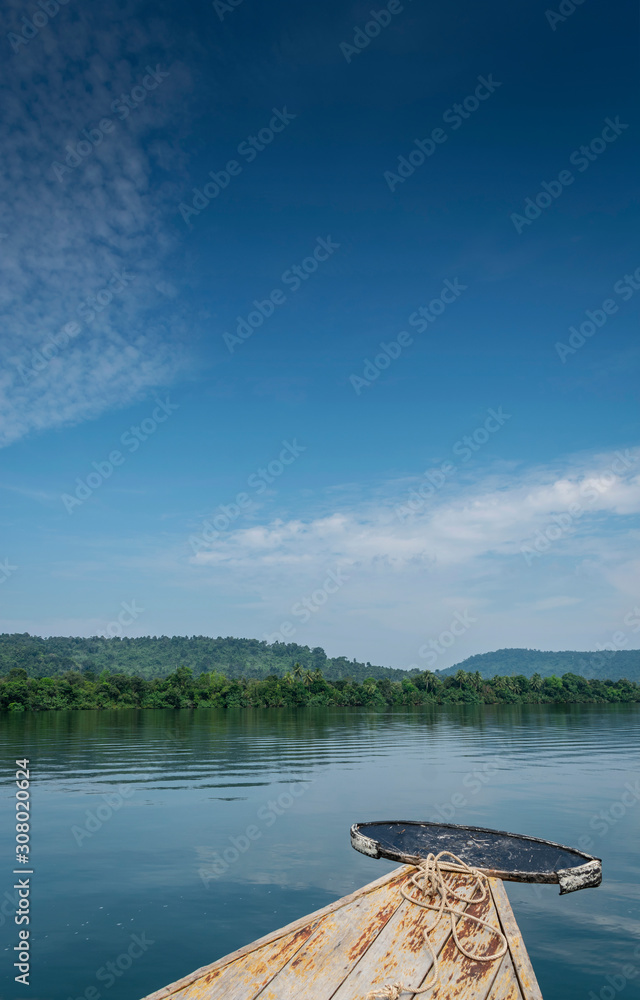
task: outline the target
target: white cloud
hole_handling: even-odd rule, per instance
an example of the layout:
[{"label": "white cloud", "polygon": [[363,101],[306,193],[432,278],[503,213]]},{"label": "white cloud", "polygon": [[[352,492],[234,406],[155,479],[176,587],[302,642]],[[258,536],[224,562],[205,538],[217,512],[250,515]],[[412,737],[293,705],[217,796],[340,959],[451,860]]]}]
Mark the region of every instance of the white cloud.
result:
[{"label": "white cloud", "polygon": [[[616,457],[609,456],[599,466],[550,480],[548,470],[535,470],[518,479],[515,475],[488,489],[481,483],[466,489],[456,498],[434,495],[432,499],[408,518],[399,518],[390,505],[363,505],[310,520],[279,520],[222,534],[213,546],[194,555],[194,564],[213,565],[259,574],[262,568],[290,570],[292,566],[324,565],[336,560],[345,565],[369,569],[382,565],[395,572],[422,566],[445,569],[495,555],[521,556],[521,549],[537,529],[556,524],[555,514],[568,526],[564,533],[561,529],[557,548],[568,548],[584,557],[592,546],[598,551],[603,532],[598,516],[622,517],[640,512],[640,474],[633,472],[639,461],[635,455],[621,474],[610,472]],[[574,504],[580,512],[566,515]]]},{"label": "white cloud", "polygon": [[[86,619],[72,627],[64,618],[65,597],[43,622],[20,620],[19,595],[7,583],[4,630],[91,634],[111,618],[123,597],[135,596],[147,610],[134,629],[149,634],[209,634],[274,637],[288,621],[295,631],[287,639],[341,655],[402,668],[415,664],[441,669],[479,652],[512,646],[545,649],[596,649],[622,630],[626,648],[638,647],[640,635],[629,623],[640,619],[629,615],[637,605],[640,484],[634,463],[608,484],[602,477],[616,459],[612,454],[567,459],[562,472],[550,468],[481,474],[448,484],[411,518],[399,519],[393,511],[419,483],[369,483],[358,500],[355,489],[330,488],[320,510],[292,517],[267,518],[267,505],[248,510],[243,527],[239,519],[220,532],[217,541],[193,557],[188,534],[199,530],[193,521],[183,534],[164,529],[158,534],[82,539],[82,552],[73,536],[56,536],[62,555],[50,574],[62,584],[82,581],[95,603],[82,609]],[[583,502],[584,512],[574,525],[528,565],[520,548],[576,502]],[[121,594],[115,582],[127,577],[129,594]],[[433,661],[423,651],[433,652],[432,640],[442,648]],[[455,621],[458,634],[452,644],[448,634]],[[345,581],[336,588],[329,571]],[[589,492],[594,481],[606,488]]]},{"label": "white cloud", "polygon": [[539,600],[529,605],[529,610],[534,611],[543,611],[554,610],[558,608],[567,607],[580,603],[580,598],[563,595],[556,596]]},{"label": "white cloud", "polygon": [[[637,559],[631,546],[637,537],[635,516],[640,512],[639,456],[627,452],[629,465],[617,463],[615,454],[573,458],[563,473],[544,468],[459,483],[457,493],[438,491],[413,515],[401,520],[394,511],[407,497],[407,483],[395,497],[393,483],[375,491],[387,499],[337,502],[333,492],[334,513],[304,518],[282,519],[221,532],[216,542],[191,557],[192,564],[206,581],[233,603],[233,594],[254,600],[249,612],[235,614],[242,634],[257,634],[256,622],[262,622],[265,634],[274,635],[287,620],[295,627],[294,641],[328,646],[333,651],[398,666],[419,662],[418,651],[426,640],[447,630],[455,613],[467,612],[476,620],[449,650],[444,651],[434,666],[442,668],[476,652],[514,645],[535,648],[591,648],[610,637],[620,617],[637,603]],[[319,593],[329,570],[340,568],[349,580],[325,601]],[[521,550],[549,530],[554,537],[546,549],[527,561]],[[314,591],[319,601],[305,621],[291,610],[307,597],[314,606]],[[581,513],[569,519],[569,528],[556,536],[557,524],[577,504]],[[609,473],[615,462],[622,474]]]}]

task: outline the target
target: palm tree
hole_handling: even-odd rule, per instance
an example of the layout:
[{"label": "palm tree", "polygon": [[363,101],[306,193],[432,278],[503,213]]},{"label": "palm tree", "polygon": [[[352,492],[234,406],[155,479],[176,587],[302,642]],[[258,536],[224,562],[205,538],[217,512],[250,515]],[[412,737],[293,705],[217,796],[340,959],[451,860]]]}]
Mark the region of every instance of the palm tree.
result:
[{"label": "palm tree", "polygon": [[434,673],[432,671],[426,670],[424,673],[424,679],[425,687],[428,692],[432,692],[435,691],[439,683],[441,683]]},{"label": "palm tree", "polygon": [[296,662],[293,668],[293,676],[298,680],[302,679],[304,672],[302,667],[300,663]]}]

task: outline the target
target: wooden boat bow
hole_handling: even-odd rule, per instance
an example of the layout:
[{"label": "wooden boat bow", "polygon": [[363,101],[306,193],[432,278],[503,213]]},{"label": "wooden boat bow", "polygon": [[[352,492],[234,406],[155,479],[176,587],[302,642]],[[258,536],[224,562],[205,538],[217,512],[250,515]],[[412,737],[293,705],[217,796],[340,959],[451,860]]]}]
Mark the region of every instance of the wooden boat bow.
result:
[{"label": "wooden boat bow", "polygon": [[[409,861],[404,866],[317,911],[271,933],[147,996],[144,1000],[364,1000],[369,996],[413,998],[434,980],[432,988],[420,994],[432,1000],[542,1000],[536,978],[501,879],[534,882],[558,882],[561,893],[599,884],[602,878],[600,860],[548,841],[479,828],[437,824],[376,822],[351,827],[352,846],[366,855]],[[473,872],[453,868],[441,884],[451,898],[432,927],[432,913],[410,896],[417,866],[427,870],[424,860],[428,844],[430,853],[451,851],[484,873],[489,891],[476,897],[478,878]],[[538,863],[542,859],[580,861],[578,865],[541,867]],[[509,857],[505,865],[504,842],[519,842],[520,853]],[[521,870],[512,864],[520,856]],[[491,866],[501,857],[502,868]],[[437,976],[432,975],[437,956]]]}]

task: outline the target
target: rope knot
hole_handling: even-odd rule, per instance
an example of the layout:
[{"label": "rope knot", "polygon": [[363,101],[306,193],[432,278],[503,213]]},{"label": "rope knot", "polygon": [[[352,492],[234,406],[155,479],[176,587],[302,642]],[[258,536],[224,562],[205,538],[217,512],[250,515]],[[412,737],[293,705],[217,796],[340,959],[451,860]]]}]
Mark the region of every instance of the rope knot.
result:
[{"label": "rope knot", "polygon": [[[402,993],[424,994],[432,989],[439,980],[439,968],[438,957],[429,936],[445,913],[449,916],[451,934],[460,953],[468,959],[484,962],[489,962],[503,957],[507,951],[507,942],[502,932],[490,924],[487,920],[458,909],[449,901],[449,896],[465,905],[486,901],[489,892],[488,883],[485,875],[448,851],[443,851],[436,855],[431,854],[417,866],[409,881],[419,893],[419,898],[411,894],[401,884],[400,892],[407,901],[425,909],[436,911],[436,917],[431,926],[422,928],[423,937],[432,957],[431,979],[421,987],[410,987],[398,982],[386,985],[368,993],[366,999],[399,1000]],[[491,955],[481,955],[470,951],[461,943],[457,931],[456,923],[461,917],[470,920],[496,937],[499,943],[498,947]],[[473,880],[473,888],[470,896],[462,896],[444,880],[443,871],[471,876]]]},{"label": "rope knot", "polygon": [[374,1000],[374,998],[383,998],[383,1000],[399,1000],[399,998],[403,992],[408,992],[401,983],[397,982],[397,983],[384,986],[378,991],[372,991],[367,994],[367,1000]]}]

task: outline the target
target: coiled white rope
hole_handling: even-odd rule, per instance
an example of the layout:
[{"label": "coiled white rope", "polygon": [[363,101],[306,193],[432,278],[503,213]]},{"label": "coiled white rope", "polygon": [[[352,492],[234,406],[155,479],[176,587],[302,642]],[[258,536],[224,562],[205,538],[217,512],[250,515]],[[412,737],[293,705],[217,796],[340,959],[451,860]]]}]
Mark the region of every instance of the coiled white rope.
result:
[{"label": "coiled white rope", "polygon": [[[367,994],[367,1000],[382,998],[386,1000],[398,1000],[403,992],[416,995],[426,993],[436,985],[439,979],[439,969],[438,958],[429,935],[436,927],[444,913],[448,914],[451,924],[451,934],[460,953],[471,960],[487,962],[493,961],[504,956],[508,948],[506,939],[500,931],[481,918],[454,908],[448,901],[448,896],[463,903],[480,903],[487,899],[489,892],[487,877],[477,869],[471,867],[449,851],[443,851],[436,855],[431,853],[417,866],[409,881],[424,898],[417,898],[409,893],[403,884],[400,888],[403,897],[416,905],[437,912],[437,916],[428,928],[422,928],[424,939],[433,959],[430,982],[422,987],[411,987],[398,982],[384,986]],[[486,928],[500,941],[499,949],[490,955],[475,954],[466,949],[458,937],[456,921],[462,917]],[[473,876],[473,890],[470,897],[459,895],[444,879],[444,871]],[[444,856],[452,860],[442,863]],[[437,903],[425,900],[434,900],[438,897]]]}]

